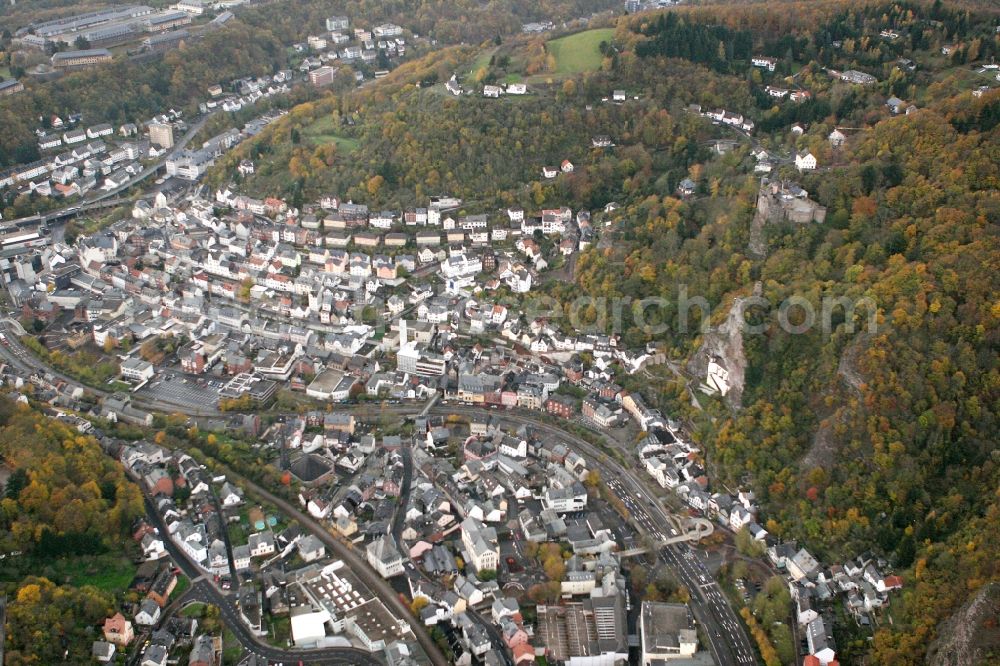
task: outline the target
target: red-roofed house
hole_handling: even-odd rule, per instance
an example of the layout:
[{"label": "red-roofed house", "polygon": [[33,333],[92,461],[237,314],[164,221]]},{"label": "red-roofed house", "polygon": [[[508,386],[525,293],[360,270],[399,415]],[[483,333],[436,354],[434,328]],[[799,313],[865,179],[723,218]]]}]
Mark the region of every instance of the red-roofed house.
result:
[{"label": "red-roofed house", "polygon": [[535,663],[535,651],[533,646],[528,643],[524,643],[518,645],[513,648],[513,654],[515,663],[519,665],[523,664],[528,665]]},{"label": "red-roofed house", "polygon": [[132,624],[120,612],[106,619],[103,628],[103,633],[106,641],[121,646],[126,646],[133,640],[134,634]]},{"label": "red-roofed house", "polygon": [[884,590],[901,589],[903,586],[903,581],[901,577],[895,575],[891,575],[884,578]]}]

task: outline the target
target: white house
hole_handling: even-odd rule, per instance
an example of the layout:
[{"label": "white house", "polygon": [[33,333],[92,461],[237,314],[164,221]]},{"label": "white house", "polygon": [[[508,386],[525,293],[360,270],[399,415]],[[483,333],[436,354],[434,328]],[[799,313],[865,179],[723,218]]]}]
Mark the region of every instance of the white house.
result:
[{"label": "white house", "polygon": [[786,558],[786,567],[789,574],[793,580],[797,581],[807,577],[819,569],[819,564],[806,549],[801,549],[791,558]]},{"label": "white house", "polygon": [[276,546],[273,532],[269,530],[262,532],[251,534],[249,540],[250,553],[252,557],[260,557],[270,555],[276,553]]},{"label": "white house", "polygon": [[753,56],[751,61],[753,66],[766,69],[770,72],[774,72],[777,64],[777,59],[763,56]]},{"label": "white house", "polygon": [[729,523],[730,527],[733,531],[737,531],[753,522],[753,516],[743,505],[737,505],[733,507],[729,516]]},{"label": "white house", "polygon": [[497,542],[497,536],[495,528],[485,526],[474,518],[468,517],[461,523],[462,541],[469,559],[477,573],[484,570],[496,570],[499,563],[499,548]]},{"label": "white house", "polygon": [[588,496],[585,488],[581,483],[576,482],[566,487],[547,487],[541,500],[543,509],[553,509],[557,514],[580,511],[586,509]]},{"label": "white house", "polygon": [[219,493],[219,497],[224,507],[232,507],[237,506],[242,503],[243,500],[242,495],[239,489],[228,482],[225,482],[222,487]]},{"label": "white house", "polygon": [[375,540],[367,546],[366,555],[368,563],[384,578],[388,578],[404,573],[403,559],[396,545],[395,538],[391,534],[386,534]]},{"label": "white house", "polygon": [[122,362],[120,366],[121,374],[124,378],[136,381],[145,381],[153,377],[155,370],[152,364],[140,358],[129,358]]},{"label": "white house", "polygon": [[233,546],[233,554],[234,564],[237,571],[245,571],[250,569],[251,559],[250,550],[248,545]]},{"label": "white house", "polygon": [[149,560],[158,559],[166,553],[163,541],[158,534],[147,534],[142,537],[141,546],[145,557]]},{"label": "white house", "polygon": [[714,357],[709,362],[707,370],[707,376],[706,380],[707,384],[721,395],[725,396],[728,392],[730,388],[729,381],[729,373],[723,366],[719,364]]},{"label": "white house", "polygon": [[136,624],[143,626],[152,626],[159,622],[161,610],[159,606],[153,599],[147,598],[142,601],[140,608],[135,617]]},{"label": "white house", "polygon": [[800,591],[796,603],[796,609],[797,621],[800,626],[806,626],[819,617],[817,611],[813,608],[810,596],[804,591]]},{"label": "white house", "polygon": [[92,645],[92,656],[100,663],[110,663],[114,658],[116,650],[115,645],[106,641],[102,641],[94,641]]},{"label": "white house", "polygon": [[818,617],[806,626],[807,642],[810,654],[816,657],[822,666],[827,666],[835,657],[835,652],[829,645],[829,640],[822,617]]},{"label": "white house", "polygon": [[303,560],[308,563],[325,557],[326,553],[325,547],[321,541],[314,535],[310,534],[300,539],[297,545],[299,552]]},{"label": "white house", "polygon": [[817,161],[815,156],[810,151],[801,151],[796,154],[795,163],[796,168],[800,171],[815,170],[817,166]]}]

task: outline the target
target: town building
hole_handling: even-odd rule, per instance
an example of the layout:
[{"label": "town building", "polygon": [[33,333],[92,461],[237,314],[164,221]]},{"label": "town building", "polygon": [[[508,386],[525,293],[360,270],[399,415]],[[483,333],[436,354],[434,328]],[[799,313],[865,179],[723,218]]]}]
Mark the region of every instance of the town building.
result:
[{"label": "town building", "polygon": [[24,90],[24,86],[20,81],[13,79],[9,79],[0,81],[0,96],[12,95]]},{"label": "town building", "polygon": [[393,536],[389,534],[385,534],[369,544],[366,549],[366,557],[369,564],[384,578],[389,578],[404,573],[403,560]]},{"label": "town building", "polygon": [[106,63],[112,61],[112,55],[110,51],[103,48],[92,49],[58,52],[51,57],[52,66],[58,69],[71,69],[85,67],[97,64]]},{"label": "town building", "polygon": [[641,666],[652,666],[675,659],[692,657],[697,650],[698,641],[695,626],[689,609],[686,604],[679,604],[643,601],[640,614]]},{"label": "town building", "polygon": [[468,517],[461,523],[461,533],[462,543],[469,558],[468,561],[473,567],[477,573],[486,570],[496,570],[499,564],[499,547],[497,543],[497,534],[495,528],[488,526],[472,517]]}]

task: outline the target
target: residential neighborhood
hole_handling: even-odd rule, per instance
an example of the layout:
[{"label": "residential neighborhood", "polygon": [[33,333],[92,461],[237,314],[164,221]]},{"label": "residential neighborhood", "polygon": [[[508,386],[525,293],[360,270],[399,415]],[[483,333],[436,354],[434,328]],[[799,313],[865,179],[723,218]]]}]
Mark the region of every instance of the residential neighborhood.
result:
[{"label": "residential neighborhood", "polygon": [[561,0],[561,4],[313,3],[171,0],[170,6],[52,7],[10,2],[0,58],[0,148],[0,664],[95,663],[122,666],[706,666],[987,663],[995,645],[995,453],[992,447],[995,293],[989,286],[995,236],[1000,28],[988,12],[934,5],[715,6],[660,0]]}]

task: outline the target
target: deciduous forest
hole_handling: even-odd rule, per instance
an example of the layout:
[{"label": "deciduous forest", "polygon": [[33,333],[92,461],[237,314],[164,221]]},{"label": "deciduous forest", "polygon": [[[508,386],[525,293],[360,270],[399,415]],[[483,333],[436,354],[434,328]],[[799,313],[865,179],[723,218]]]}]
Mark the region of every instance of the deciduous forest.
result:
[{"label": "deciduous forest", "polygon": [[[106,554],[121,555],[133,521],[144,513],[141,491],[125,475],[122,466],[102,452],[94,437],[86,436],[35,409],[0,397],[0,461],[9,474],[0,503],[0,552],[4,553],[6,571],[21,571],[25,562],[35,563],[34,571],[39,572],[59,562],[71,562],[81,569],[87,561]],[[17,581],[4,576],[1,584],[7,596],[7,664],[48,664],[63,660],[63,652],[69,649],[71,662],[84,663],[89,659],[90,627],[104,618],[113,605],[111,593],[91,585],[74,585],[32,574]]]},{"label": "deciduous forest", "polygon": [[[997,579],[995,523],[1000,506],[996,429],[1000,381],[996,269],[1000,248],[1000,141],[996,93],[971,96],[967,63],[999,52],[994,18],[946,8],[940,3],[825,4],[689,9],[621,20],[598,71],[558,78],[542,39],[493,49],[476,81],[523,76],[535,94],[522,99],[448,95],[441,84],[454,72],[461,81],[475,54],[453,50],[446,66],[418,62],[379,89],[327,98],[294,111],[259,140],[238,149],[212,177],[222,185],[240,158],[253,157],[262,166],[242,187],[259,194],[281,192],[301,204],[324,192],[380,206],[422,205],[429,194],[448,193],[465,198],[470,213],[516,203],[532,209],[563,204],[596,211],[613,200],[621,207],[604,217],[613,240],[583,252],[572,283],[547,284],[546,290],[566,305],[581,292],[594,297],[663,297],[676,304],[679,287],[708,299],[713,324],[725,318],[734,299],[757,289],[773,305],[794,294],[818,306],[825,297],[875,303],[877,327],[869,332],[865,312],[833,311],[830,332],[786,333],[776,323],[776,310],[758,309],[749,315],[765,332],[743,339],[747,368],[741,406],[714,398],[693,409],[686,382],[671,378],[622,381],[653,396],[656,404],[694,424],[714,477],[758,490],[772,535],[797,539],[829,562],[871,550],[886,556],[907,581],[891,625],[877,629],[871,654],[875,663],[920,664],[940,624],[982,584]],[[771,224],[754,229],[754,209],[760,182],[745,142],[719,156],[710,152],[715,138],[734,138],[687,108],[690,103],[744,114],[758,123],[756,146],[780,157],[808,148],[824,168],[804,175],[780,164],[772,176],[794,179],[828,212],[822,224]],[[698,330],[681,330],[676,306],[659,313],[670,330],[653,336],[628,323],[622,333],[628,347],[657,341],[683,366],[704,342]],[[762,90],[767,83],[811,91],[803,104],[773,102]],[[879,83],[865,88],[840,82],[828,71],[857,68],[873,73]],[[316,122],[358,143],[351,151],[313,137]],[[894,116],[883,102],[894,94],[915,104],[915,114]],[[567,158],[576,172],[548,182],[538,172]],[[751,54],[778,58],[774,74],[749,66]],[[696,196],[681,199],[674,190],[686,175],[698,183]],[[826,137],[836,127],[851,128],[846,145],[834,149]],[[590,148],[596,134],[614,138],[613,151]],[[627,104],[607,104],[612,89],[626,89]],[[877,39],[887,27],[905,34],[899,42]],[[918,68],[900,67],[902,53],[917,53]],[[749,246],[756,233],[766,249],[756,254]],[[956,44],[948,57],[940,54],[942,44]]]}]

